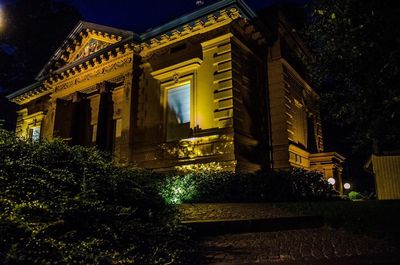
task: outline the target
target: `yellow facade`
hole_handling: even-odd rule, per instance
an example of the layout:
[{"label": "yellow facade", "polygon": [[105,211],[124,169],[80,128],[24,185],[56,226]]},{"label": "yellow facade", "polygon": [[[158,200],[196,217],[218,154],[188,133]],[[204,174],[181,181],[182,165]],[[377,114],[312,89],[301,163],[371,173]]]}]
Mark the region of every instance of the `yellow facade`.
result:
[{"label": "yellow facade", "polygon": [[376,193],[378,200],[400,200],[400,177],[399,179],[400,171],[400,155],[396,154],[386,154],[382,155],[372,155],[364,167],[373,173],[375,181]]},{"label": "yellow facade", "polygon": [[[32,128],[40,127],[40,138],[47,139],[60,136],[70,143],[98,147],[113,154],[116,161],[123,163],[133,163],[143,167],[164,171],[176,170],[184,172],[191,170],[240,170],[251,171],[275,169],[287,169],[291,167],[315,168],[324,172],[329,166],[326,158],[322,164],[313,154],[323,152],[323,140],[318,105],[319,97],[284,56],[281,42],[295,43],[296,36],[286,31],[287,24],[280,19],[278,39],[272,40],[271,34],[251,10],[242,1],[226,0],[202,9],[141,35],[131,32],[85,22],[80,22],[37,77],[38,83],[8,96],[21,106],[16,134],[26,138]],[[303,47],[291,47],[301,51]]]}]

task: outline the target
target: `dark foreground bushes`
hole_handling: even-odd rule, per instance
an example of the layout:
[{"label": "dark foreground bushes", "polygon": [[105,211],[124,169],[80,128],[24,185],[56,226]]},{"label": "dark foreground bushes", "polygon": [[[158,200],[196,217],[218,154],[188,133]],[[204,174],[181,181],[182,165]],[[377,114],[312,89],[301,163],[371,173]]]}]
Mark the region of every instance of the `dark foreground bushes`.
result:
[{"label": "dark foreground bushes", "polygon": [[290,172],[275,172],[251,174],[227,172],[215,172],[217,173],[203,172],[195,173],[167,178],[166,183],[163,187],[162,194],[168,203],[215,202],[278,202],[301,201],[332,200],[337,198],[337,193],[328,182],[323,179],[321,174],[316,172],[299,169],[295,169]]},{"label": "dark foreground bushes", "polygon": [[121,168],[115,166],[94,149],[79,147],[69,147],[59,140],[48,143],[28,143],[17,139],[6,131],[0,130],[0,264],[158,264],[177,263],[182,260],[185,236],[177,222],[174,211],[158,193],[159,176],[145,170]]}]

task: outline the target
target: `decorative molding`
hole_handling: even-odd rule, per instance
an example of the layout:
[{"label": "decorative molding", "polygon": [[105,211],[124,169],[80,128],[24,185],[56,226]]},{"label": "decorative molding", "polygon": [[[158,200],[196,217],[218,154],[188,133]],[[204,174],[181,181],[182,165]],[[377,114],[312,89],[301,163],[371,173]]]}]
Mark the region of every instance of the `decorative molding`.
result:
[{"label": "decorative molding", "polygon": [[146,53],[148,53],[166,46],[178,41],[182,40],[199,33],[203,33],[222,26],[230,23],[242,17],[242,15],[237,8],[232,7],[228,10],[224,9],[217,12],[209,15],[204,18],[195,21],[181,26],[170,31],[154,37],[146,42],[141,43],[141,56],[146,56]]},{"label": "decorative molding", "polygon": [[127,56],[129,57],[120,58],[113,60],[108,63],[104,65],[100,64],[97,66],[93,66],[93,69],[90,70],[81,75],[76,76],[72,76],[68,78],[57,84],[54,84],[55,90],[57,92],[64,90],[68,88],[89,80],[116,70],[125,66],[132,63],[132,56]]},{"label": "decorative molding", "polygon": [[[249,10],[242,4],[238,6],[222,7],[223,9],[211,11],[203,17],[199,17],[190,22],[177,26],[157,35],[152,35],[151,39],[145,39],[146,34],[136,38],[124,38],[128,35],[121,36],[116,33],[108,33],[94,29],[84,28],[84,25],[95,27],[91,23],[81,22],[69,37],[69,41],[63,44],[51,60],[53,66],[58,63],[57,70],[51,70],[48,65],[39,75],[43,78],[44,74],[44,70],[47,69],[49,76],[40,81],[41,85],[32,89],[27,91],[21,90],[22,94],[10,99],[21,105],[41,96],[52,92],[56,83],[58,91],[85,81],[93,77],[123,66],[116,63],[101,70],[101,65],[105,62],[118,60],[117,58],[126,53],[133,53],[138,54],[144,58],[151,59],[166,53],[169,50],[166,48],[172,44],[183,40],[227,25],[234,21],[239,21],[235,24],[243,25],[244,31],[257,38],[261,36],[252,26],[247,18]],[[85,46],[92,39],[110,43],[110,45],[76,60],[73,59]],[[92,71],[76,79],[76,75],[89,70]],[[98,25],[96,26],[100,28],[108,29],[110,28]],[[228,1],[224,4],[234,4]],[[68,82],[61,85],[58,85],[62,82]],[[132,61],[123,63],[132,63]]]},{"label": "decorative molding", "polygon": [[177,76],[179,81],[179,76],[183,74],[184,73],[192,71],[196,69],[201,65],[202,61],[200,58],[196,58],[176,64],[153,72],[150,74],[156,79],[162,81],[162,80],[171,79],[175,81],[175,77]]}]

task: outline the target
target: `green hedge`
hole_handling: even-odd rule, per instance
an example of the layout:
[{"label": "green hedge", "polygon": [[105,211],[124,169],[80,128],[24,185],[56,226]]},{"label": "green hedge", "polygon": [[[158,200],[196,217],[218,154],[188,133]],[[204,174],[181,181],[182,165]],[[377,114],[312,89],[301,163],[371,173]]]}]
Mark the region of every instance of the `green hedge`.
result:
[{"label": "green hedge", "polygon": [[202,172],[183,175],[172,176],[166,179],[166,183],[160,192],[168,203],[172,204],[183,203],[206,202],[274,202],[297,201],[331,200],[336,199],[338,194],[329,183],[325,181],[320,173],[312,171],[307,171],[300,169],[294,169],[290,172],[261,172],[256,174],[227,172],[203,173]]},{"label": "green hedge", "polygon": [[161,177],[147,170],[116,167],[98,151],[77,146],[69,147],[60,140],[41,143],[31,143],[18,139],[4,130],[0,130],[0,264],[163,264],[182,261],[184,251],[188,251],[185,232],[179,225],[174,208],[166,204],[158,189],[162,182]]}]

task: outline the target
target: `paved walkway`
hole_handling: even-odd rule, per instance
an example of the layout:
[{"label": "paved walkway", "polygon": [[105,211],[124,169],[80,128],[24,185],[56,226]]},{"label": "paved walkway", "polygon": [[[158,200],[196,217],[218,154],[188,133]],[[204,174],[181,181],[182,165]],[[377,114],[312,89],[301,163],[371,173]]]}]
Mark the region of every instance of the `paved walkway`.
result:
[{"label": "paved walkway", "polygon": [[320,228],[293,230],[273,232],[264,232],[240,234],[229,234],[203,238],[200,244],[200,255],[206,259],[202,263],[209,264],[308,264],[341,264],[345,265],[362,264],[400,264],[400,257],[397,248],[383,241],[362,236],[353,235],[342,230],[335,230],[328,227],[322,227]]},{"label": "paved walkway", "polygon": [[[199,244],[199,259],[191,264],[224,264],[229,265],[234,264],[315,265],[400,265],[400,249],[388,242],[361,235],[356,235],[340,229],[334,229],[327,226],[314,228],[276,231],[270,232],[259,232],[227,234],[200,237],[198,240]],[[245,219],[294,217],[293,215],[269,204],[189,204],[179,206],[183,219],[187,221],[196,221],[230,219],[241,220]]]}]

